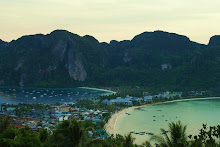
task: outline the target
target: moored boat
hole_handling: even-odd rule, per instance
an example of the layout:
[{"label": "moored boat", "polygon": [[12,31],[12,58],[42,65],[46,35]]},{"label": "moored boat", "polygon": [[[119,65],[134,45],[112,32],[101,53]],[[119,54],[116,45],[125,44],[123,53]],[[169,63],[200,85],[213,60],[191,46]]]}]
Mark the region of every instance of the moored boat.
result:
[{"label": "moored boat", "polygon": [[6,94],[5,97],[10,97],[10,95],[8,94]]}]

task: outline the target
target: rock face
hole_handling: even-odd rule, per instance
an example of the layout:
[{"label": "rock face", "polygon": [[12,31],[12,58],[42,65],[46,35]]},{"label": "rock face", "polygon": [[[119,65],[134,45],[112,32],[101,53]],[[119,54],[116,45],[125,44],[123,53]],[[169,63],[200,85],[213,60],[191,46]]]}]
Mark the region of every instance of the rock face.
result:
[{"label": "rock face", "polygon": [[220,35],[216,35],[212,37],[211,37],[208,45],[211,46],[220,46]]},{"label": "rock face", "polygon": [[82,54],[78,53],[74,53],[74,51],[73,50],[69,50],[68,57],[68,66],[69,76],[75,80],[81,81],[85,81],[85,80],[87,77],[87,73],[84,66],[82,59]]},{"label": "rock face", "polygon": [[60,60],[62,61],[64,58],[65,53],[67,46],[67,42],[66,44],[63,40],[59,40],[57,44],[54,48],[52,52],[56,55],[58,55]]}]

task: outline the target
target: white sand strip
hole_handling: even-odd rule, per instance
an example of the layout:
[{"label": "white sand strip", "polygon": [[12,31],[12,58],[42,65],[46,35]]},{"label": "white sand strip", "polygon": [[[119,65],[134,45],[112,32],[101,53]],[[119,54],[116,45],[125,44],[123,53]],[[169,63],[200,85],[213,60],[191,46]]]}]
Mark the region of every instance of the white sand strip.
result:
[{"label": "white sand strip", "polygon": [[107,92],[115,94],[116,92],[110,90],[104,89],[95,88],[87,87],[76,87],[79,88],[86,89],[95,90]]},{"label": "white sand strip", "polygon": [[116,135],[115,126],[117,125],[117,121],[122,115],[123,114],[128,112],[136,108],[139,108],[147,106],[154,105],[169,103],[179,102],[188,101],[202,100],[215,99],[220,99],[220,97],[209,97],[205,98],[197,98],[185,99],[175,100],[163,102],[158,102],[156,103],[143,105],[139,106],[135,106],[123,109],[112,115],[111,117],[105,125],[104,128],[109,135],[114,134],[112,135]]}]

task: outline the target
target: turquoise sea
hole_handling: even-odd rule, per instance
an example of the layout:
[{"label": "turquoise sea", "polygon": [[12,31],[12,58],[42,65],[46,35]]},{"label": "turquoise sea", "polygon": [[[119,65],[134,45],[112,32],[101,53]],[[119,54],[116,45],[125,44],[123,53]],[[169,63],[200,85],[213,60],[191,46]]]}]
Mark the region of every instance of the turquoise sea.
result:
[{"label": "turquoise sea", "polygon": [[132,136],[136,138],[134,143],[140,144],[148,139],[152,136],[147,134],[146,133],[152,133],[160,135],[160,128],[168,129],[168,123],[173,121],[175,122],[179,120],[185,125],[187,125],[187,134],[197,135],[202,127],[202,124],[207,124],[208,126],[219,125],[220,123],[220,99],[216,99],[214,100],[206,100],[190,101],[170,103],[153,105],[144,107],[140,109],[135,109],[128,112],[132,115],[124,114],[117,120],[115,129],[116,133],[124,135],[133,132],[147,132],[143,135],[137,134],[132,133]]},{"label": "turquoise sea", "polygon": [[[106,91],[88,89],[78,88],[30,88],[10,87],[0,87],[0,104],[5,103],[13,104],[26,103],[35,103],[50,104],[54,104],[58,102],[61,103],[73,103],[80,99],[88,99],[97,97],[103,95],[108,95],[112,93],[108,92],[104,92]],[[15,90],[13,93],[13,89],[16,89],[16,93]],[[8,97],[5,96],[8,95]]]}]

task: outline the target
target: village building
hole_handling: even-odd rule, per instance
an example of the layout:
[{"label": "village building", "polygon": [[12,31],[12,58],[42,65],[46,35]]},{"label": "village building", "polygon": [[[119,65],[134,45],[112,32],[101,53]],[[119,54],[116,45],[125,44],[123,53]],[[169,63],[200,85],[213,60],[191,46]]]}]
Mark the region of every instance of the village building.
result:
[{"label": "village building", "polygon": [[144,96],[144,101],[147,102],[151,102],[153,100],[153,96]]},{"label": "village building", "polygon": [[114,105],[112,104],[119,105],[129,105],[127,106],[133,105],[132,101],[125,99],[124,99],[120,97],[115,98],[117,99],[112,99],[108,100],[106,99],[102,101],[103,104],[110,105]]},{"label": "village building", "polygon": [[69,111],[71,107],[68,105],[64,105],[60,106],[59,112],[62,112],[60,113],[65,112],[69,112]]}]

